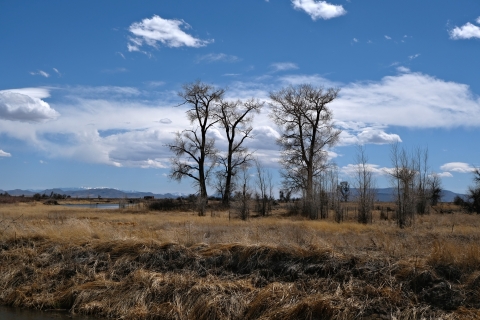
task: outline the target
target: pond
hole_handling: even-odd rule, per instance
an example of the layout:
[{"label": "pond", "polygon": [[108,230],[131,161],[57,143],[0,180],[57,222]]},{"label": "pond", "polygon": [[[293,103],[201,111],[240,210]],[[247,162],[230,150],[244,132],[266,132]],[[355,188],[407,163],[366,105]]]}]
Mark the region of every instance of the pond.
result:
[{"label": "pond", "polygon": [[[65,206],[75,208],[82,208],[101,209],[119,209],[120,207],[121,206],[117,203],[115,204],[109,203],[92,203],[90,204],[66,204],[62,205]],[[123,205],[125,208],[129,206],[124,204]]]},{"label": "pond", "polygon": [[64,320],[68,319],[81,320],[93,320],[98,318],[91,317],[78,315],[72,315],[66,312],[54,312],[34,310],[30,310],[17,308],[13,308],[0,305],[0,319],[5,320]]}]

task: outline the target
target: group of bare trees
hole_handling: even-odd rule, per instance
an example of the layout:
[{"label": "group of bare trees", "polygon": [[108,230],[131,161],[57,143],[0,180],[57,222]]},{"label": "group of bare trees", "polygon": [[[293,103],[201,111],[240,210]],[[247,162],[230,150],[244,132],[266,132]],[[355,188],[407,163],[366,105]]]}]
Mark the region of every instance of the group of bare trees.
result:
[{"label": "group of bare trees", "polygon": [[392,179],[392,182],[395,187],[396,215],[397,225],[402,228],[412,224],[416,213],[421,215],[430,213],[430,208],[440,202],[442,189],[440,175],[430,172],[428,164],[428,149],[417,148],[411,152],[399,147],[398,143],[392,145],[391,150],[391,159],[393,167],[389,173]]},{"label": "group of bare trees", "polygon": [[[184,86],[179,95],[183,100],[182,104],[188,105],[187,117],[193,127],[176,133],[175,141],[168,146],[174,155],[170,177],[176,181],[187,177],[192,179],[198,188],[200,207],[207,202],[207,183],[215,171],[216,178],[215,187],[222,197],[222,203],[228,206],[236,187],[236,176],[240,169],[248,166],[254,158],[244,145],[247,138],[251,138],[253,114],[259,113],[264,104],[253,98],[246,101],[226,101],[225,96],[225,89],[219,89],[198,81]],[[281,138],[277,141],[282,150],[282,159],[284,186],[290,192],[300,192],[304,195],[302,213],[313,218],[317,215],[315,203],[315,182],[328,166],[328,148],[332,147],[338,142],[340,131],[334,128],[332,120],[332,111],[326,106],[338,96],[338,89],[324,89],[305,84],[295,87],[291,86],[275,92],[270,92],[271,118],[281,129]],[[270,201],[273,197],[273,188],[270,177],[257,162],[257,201],[260,213],[264,215],[269,211]],[[227,139],[227,148],[223,151],[216,150],[215,139],[209,134],[213,127],[222,129]],[[203,209],[198,212],[203,216]]]},{"label": "group of bare trees", "polygon": [[[225,100],[225,90],[198,81],[184,86],[178,95],[182,98],[184,104],[190,108],[186,113],[192,127],[176,133],[175,141],[168,146],[174,155],[172,159],[171,178],[179,181],[186,177],[191,178],[198,189],[199,215],[204,215],[208,197],[207,190],[207,184],[214,172],[217,179],[216,189],[222,196],[222,203],[228,206],[232,194],[236,187],[234,180],[241,167],[249,164],[253,159],[252,155],[244,145],[245,140],[251,137],[253,114],[259,112],[264,104],[254,99],[231,101]],[[215,145],[215,140],[211,133],[213,128],[218,128],[224,131],[227,139],[227,149],[223,151],[218,150]]]},{"label": "group of bare trees", "polygon": [[[229,206],[231,199],[235,199],[241,219],[247,219],[250,211],[248,203],[255,199],[255,210],[261,215],[266,215],[272,210],[273,190],[272,177],[269,171],[265,170],[245,146],[245,141],[252,137],[252,123],[254,115],[259,113],[264,104],[255,99],[233,101],[225,99],[225,90],[198,81],[184,86],[179,93],[183,105],[188,105],[187,117],[192,127],[176,133],[175,140],[168,146],[173,153],[170,177],[175,180],[190,178],[198,188],[198,215],[204,215],[207,201],[207,184],[209,180],[220,195],[224,206]],[[338,169],[329,160],[328,150],[338,143],[341,131],[335,128],[330,103],[337,98],[339,90],[334,88],[325,89],[306,84],[291,86],[270,93],[270,117],[280,130],[281,135],[277,142],[281,149],[281,160],[283,183],[281,198],[286,199],[293,193],[302,194],[301,201],[296,206],[297,212],[312,219],[326,218],[330,209],[334,210],[337,222],[342,220],[342,202],[347,202],[352,196],[349,181],[338,182]],[[397,223],[401,227],[408,226],[413,220],[415,214],[425,214],[429,212],[429,208],[440,200],[441,184],[439,176],[431,173],[428,166],[428,150],[419,148],[410,153],[394,144],[391,150],[392,169],[388,171],[395,189]],[[374,174],[363,146],[358,146],[353,184],[358,205],[357,219],[361,223],[372,222],[372,214],[376,193]],[[216,148],[213,131],[222,131],[227,140],[223,151]],[[251,192],[248,169],[254,162],[256,171],[256,193]]]}]

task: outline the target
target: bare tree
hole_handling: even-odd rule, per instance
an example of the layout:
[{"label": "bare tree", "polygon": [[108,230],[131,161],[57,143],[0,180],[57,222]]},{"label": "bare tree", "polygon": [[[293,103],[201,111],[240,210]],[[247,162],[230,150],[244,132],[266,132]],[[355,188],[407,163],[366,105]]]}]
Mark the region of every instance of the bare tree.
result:
[{"label": "bare tree", "polygon": [[348,202],[348,201],[350,197],[350,186],[348,181],[341,181],[337,188],[339,193],[340,193],[340,197],[343,202]]},{"label": "bare tree", "polygon": [[273,195],[273,189],[272,176],[270,172],[265,169],[257,159],[255,159],[255,166],[257,177],[256,182],[257,188],[255,196],[256,204],[256,210],[261,216],[265,216],[269,214],[272,209]]},{"label": "bare tree", "polygon": [[263,103],[253,99],[244,102],[240,100],[234,101],[222,101],[218,106],[215,112],[214,117],[225,132],[228,144],[226,153],[223,155],[219,155],[219,163],[223,166],[223,170],[219,172],[219,178],[223,180],[222,203],[224,205],[228,207],[231,195],[234,190],[234,184],[233,180],[239,168],[243,165],[248,165],[248,162],[252,160],[252,155],[243,144],[247,138],[251,138],[253,115],[252,113],[259,113]]},{"label": "bare tree", "polygon": [[[179,181],[186,177],[193,179],[194,183],[198,188],[199,200],[202,202],[201,207],[204,209],[207,199],[207,192],[206,183],[212,170],[216,163],[217,152],[214,146],[214,139],[208,137],[207,133],[218,120],[212,117],[215,106],[223,97],[225,90],[216,88],[198,81],[183,86],[183,90],[177,94],[183,99],[183,104],[187,104],[190,108],[186,113],[192,127],[191,129],[186,129],[181,132],[177,132],[174,142],[168,146],[175,156],[170,160],[172,164],[170,177],[175,180]],[[200,215],[204,215],[204,210],[198,210]]]},{"label": "bare tree", "polygon": [[234,212],[241,220],[248,220],[250,216],[250,207],[251,193],[249,185],[249,177],[248,168],[246,164],[239,166],[240,176],[240,191],[235,192],[234,200],[231,210],[232,208]]},{"label": "bare tree", "polygon": [[476,167],[473,171],[474,176],[473,178],[475,185],[468,188],[467,197],[467,201],[468,207],[470,212],[474,212],[478,214],[480,214],[480,168]]},{"label": "bare tree", "polygon": [[396,213],[397,223],[400,228],[403,228],[409,225],[413,222],[415,211],[415,176],[417,173],[414,162],[404,149],[400,150],[398,143],[392,144],[391,153],[391,159],[393,166],[392,170],[389,172],[396,189],[396,201],[397,209]]},{"label": "bare tree", "polygon": [[359,205],[358,216],[358,222],[366,224],[372,222],[372,215],[373,207],[375,199],[375,180],[371,168],[368,164],[368,158],[364,146],[358,146],[357,151],[356,160],[357,164],[355,180],[355,186],[357,190],[357,196]]},{"label": "bare tree", "polygon": [[316,88],[308,84],[303,84],[295,87],[291,86],[270,94],[272,108],[271,117],[282,130],[281,137],[277,141],[282,149],[282,160],[284,184],[287,188],[296,191],[303,191],[304,197],[303,214],[314,218],[316,213],[313,207],[314,197],[314,180],[325,169],[328,158],[326,149],[335,145],[338,141],[341,130],[334,129],[331,110],[326,106],[337,97],[339,90],[332,88],[326,90],[322,87]]},{"label": "bare tree", "polygon": [[430,202],[429,183],[430,178],[428,162],[428,148],[420,149],[422,148],[416,148],[412,159],[414,168],[416,171],[415,187],[416,205],[416,213],[421,215],[429,213],[430,206]]},{"label": "bare tree", "polygon": [[432,206],[436,206],[441,199],[442,193],[442,188],[441,179],[439,175],[435,173],[434,173],[430,175],[430,176],[427,183],[428,183],[428,189],[430,204]]}]

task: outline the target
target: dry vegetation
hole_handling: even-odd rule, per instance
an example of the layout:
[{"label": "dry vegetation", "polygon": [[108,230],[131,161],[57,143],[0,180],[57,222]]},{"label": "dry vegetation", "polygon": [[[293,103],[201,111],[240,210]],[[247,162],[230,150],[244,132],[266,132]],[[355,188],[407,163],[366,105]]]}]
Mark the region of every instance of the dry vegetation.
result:
[{"label": "dry vegetation", "polygon": [[41,309],[65,309],[71,312],[126,319],[475,319],[480,317],[480,216],[461,213],[419,216],[411,228],[399,229],[393,220],[381,220],[379,211],[375,210],[372,225],[358,225],[351,211],[345,222],[338,224],[331,219],[312,221],[282,215],[282,209],[275,210],[271,216],[242,221],[228,218],[228,212],[208,212],[209,216],[199,217],[193,212],[148,212],[143,209],[99,210],[47,206],[40,203],[0,204],[0,304]]}]

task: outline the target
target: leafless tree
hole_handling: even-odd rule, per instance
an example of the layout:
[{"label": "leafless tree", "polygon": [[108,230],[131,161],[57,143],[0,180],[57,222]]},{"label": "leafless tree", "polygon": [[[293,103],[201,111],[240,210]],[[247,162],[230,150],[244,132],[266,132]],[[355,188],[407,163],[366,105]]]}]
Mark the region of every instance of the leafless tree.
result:
[{"label": "leafless tree", "polygon": [[228,207],[232,192],[234,191],[234,178],[239,168],[243,165],[248,165],[248,162],[252,160],[252,155],[243,144],[247,138],[251,138],[253,113],[259,113],[263,103],[253,99],[245,101],[238,100],[236,101],[222,101],[218,105],[215,111],[214,117],[218,122],[220,126],[224,129],[228,143],[227,150],[223,155],[219,154],[219,162],[224,169],[218,172],[218,178],[222,180],[224,189],[221,191],[222,197],[222,204]]},{"label": "leafless tree", "polygon": [[397,217],[397,223],[400,228],[403,228],[409,225],[413,222],[415,211],[415,177],[417,173],[414,162],[405,149],[400,149],[398,143],[392,144],[391,153],[391,159],[393,166],[392,170],[389,172],[395,187],[396,193]]},{"label": "leafless tree", "polygon": [[[223,97],[225,90],[216,88],[198,81],[183,86],[183,90],[177,94],[183,99],[183,104],[187,104],[190,108],[186,113],[192,127],[191,129],[186,129],[181,132],[177,132],[174,142],[168,146],[175,156],[171,160],[172,165],[171,170],[170,177],[175,180],[179,181],[186,177],[193,179],[194,183],[199,189],[198,195],[203,209],[207,200],[207,192],[206,183],[212,170],[216,163],[217,152],[214,145],[215,141],[207,136],[208,132],[219,119],[213,118],[213,113],[215,106]],[[199,209],[199,215],[204,215],[205,211]]]},{"label": "leafless tree", "polygon": [[233,204],[229,211],[233,211],[240,219],[244,220],[248,220],[250,216],[250,201],[252,196],[251,191],[249,185],[249,178],[248,167],[244,164],[239,167],[238,169],[240,173],[240,185],[239,187],[240,191],[235,192]]},{"label": "leafless tree", "polygon": [[416,172],[415,186],[416,206],[416,213],[423,215],[429,213],[430,205],[430,201],[429,184],[430,176],[428,162],[428,148],[416,148],[413,155],[412,163]]},{"label": "leafless tree", "polygon": [[442,186],[441,179],[439,175],[435,173],[434,173],[430,175],[430,176],[427,183],[428,185],[428,189],[430,204],[432,206],[436,206],[441,199],[442,190]]},{"label": "leafless tree", "polygon": [[367,224],[372,222],[372,215],[373,207],[375,199],[375,179],[371,168],[368,164],[368,158],[366,154],[365,146],[358,146],[357,149],[356,161],[355,186],[357,190],[357,195],[359,207],[358,214],[357,218],[359,223]]},{"label": "leafless tree", "polygon": [[273,194],[273,189],[272,176],[270,172],[265,169],[257,159],[255,159],[256,178],[256,182],[257,188],[255,197],[256,203],[256,210],[261,216],[265,216],[269,214],[272,210]]},{"label": "leafless tree", "polygon": [[340,197],[343,202],[348,202],[348,201],[350,197],[350,185],[348,181],[341,181],[337,188],[338,188],[338,192],[340,193]]},{"label": "leafless tree", "polygon": [[316,88],[308,84],[304,84],[297,86],[290,86],[279,91],[270,93],[271,104],[272,108],[271,117],[281,129],[281,137],[277,141],[282,149],[282,158],[281,162],[283,169],[282,174],[286,188],[296,191],[302,191],[304,197],[303,214],[312,218],[317,216],[313,207],[314,199],[314,180],[325,169],[327,162],[327,147],[333,147],[338,141],[341,130],[335,129],[332,118],[332,112],[327,105],[337,97],[339,90],[332,88],[326,90],[322,87]]}]

